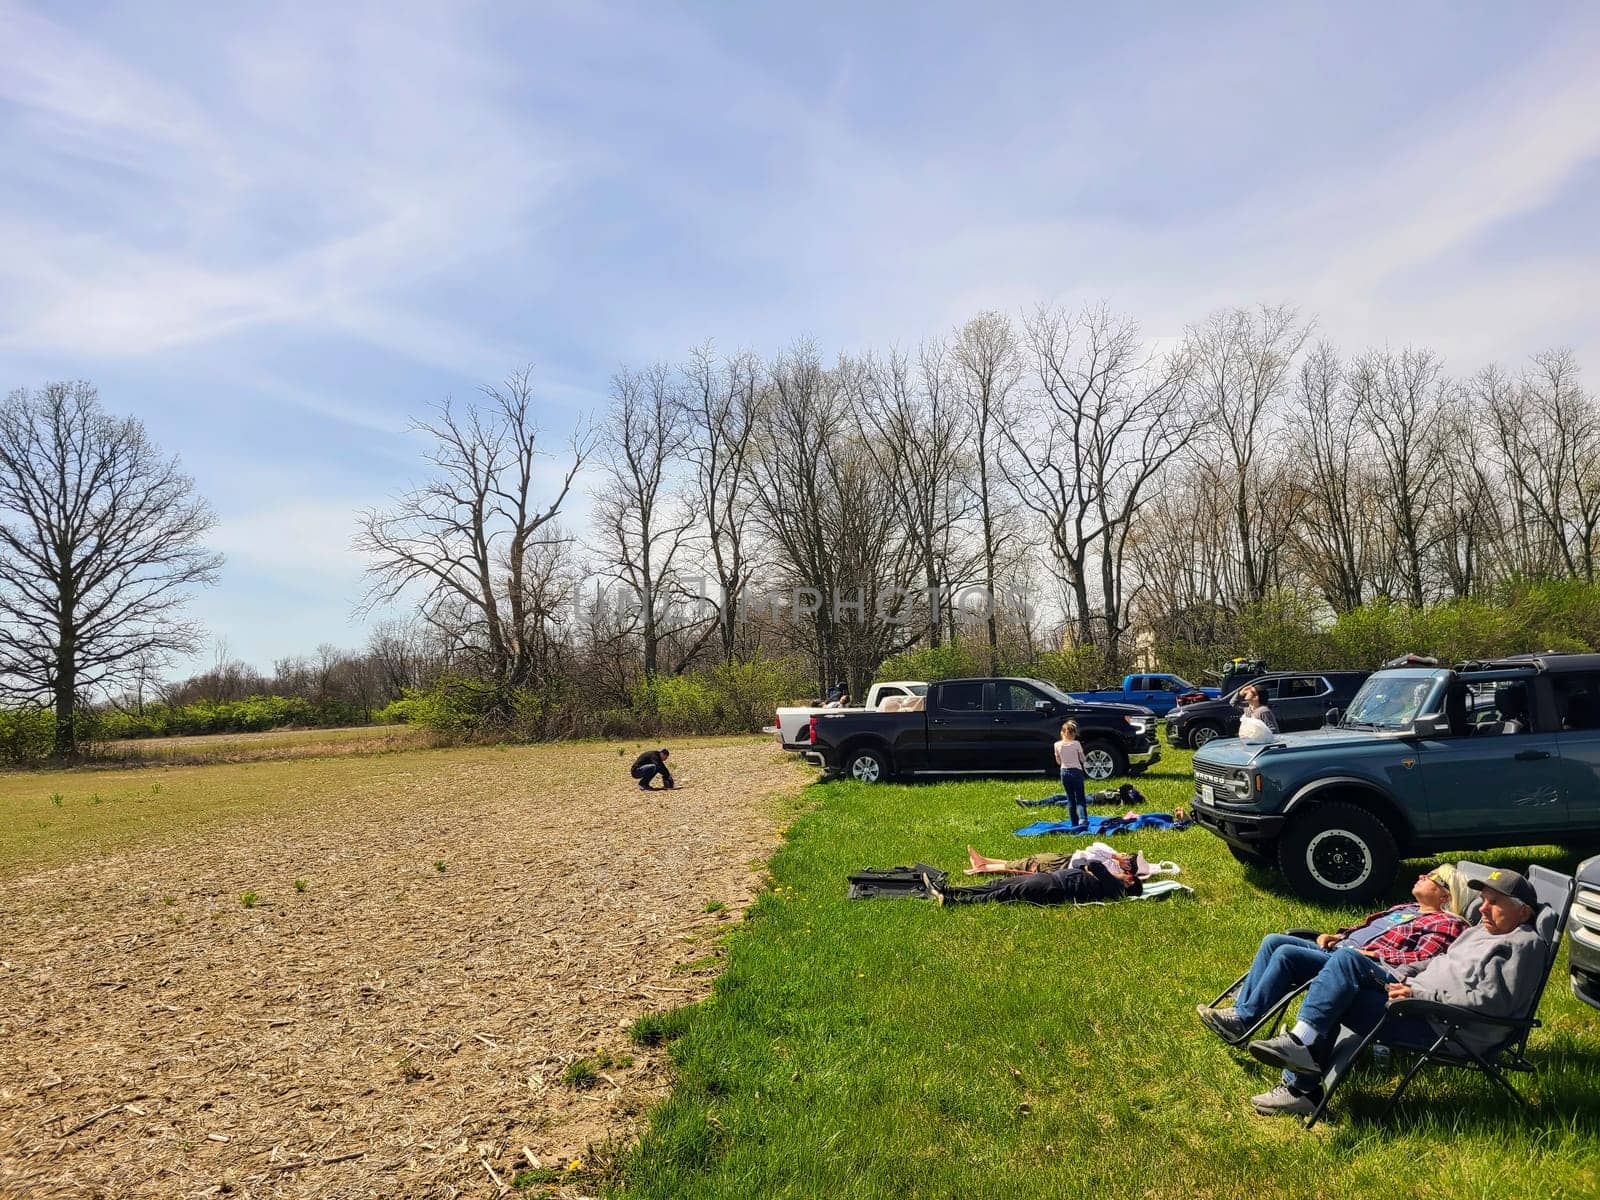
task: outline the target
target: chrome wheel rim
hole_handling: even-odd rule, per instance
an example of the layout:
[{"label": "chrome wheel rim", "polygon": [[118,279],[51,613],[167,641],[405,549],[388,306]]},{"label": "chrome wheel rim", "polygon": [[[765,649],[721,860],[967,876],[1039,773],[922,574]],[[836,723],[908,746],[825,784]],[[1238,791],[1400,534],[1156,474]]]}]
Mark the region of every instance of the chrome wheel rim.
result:
[{"label": "chrome wheel rim", "polygon": [[881,774],[881,768],[877,759],[863,754],[853,760],[851,766],[851,774],[854,779],[861,782],[877,782]]},{"label": "chrome wheel rim", "polygon": [[1101,749],[1093,749],[1086,752],[1085,757],[1085,773],[1087,777],[1098,781],[1110,778],[1114,773],[1115,763],[1113,757],[1108,751]]}]

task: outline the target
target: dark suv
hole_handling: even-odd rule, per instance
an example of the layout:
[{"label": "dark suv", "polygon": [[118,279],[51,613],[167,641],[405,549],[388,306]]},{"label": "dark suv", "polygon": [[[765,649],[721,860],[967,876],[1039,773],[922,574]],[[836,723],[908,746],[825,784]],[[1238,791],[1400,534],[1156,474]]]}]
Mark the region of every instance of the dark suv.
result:
[{"label": "dark suv", "polygon": [[1600,654],[1548,654],[1460,664],[1453,669],[1413,665],[1372,673],[1334,727],[1279,735],[1266,744],[1219,738],[1195,753],[1194,819],[1226,840],[1236,857],[1248,862],[1276,865],[1302,897],[1352,902],[1373,898],[1392,884],[1401,858],[1448,851],[1551,843],[1586,845],[1600,840]]},{"label": "dark suv", "polygon": [[[1282,731],[1318,728],[1324,724],[1328,708],[1346,708],[1370,671],[1276,672],[1248,681],[1257,688],[1274,714]],[[1219,698],[1195,702],[1171,710],[1164,724],[1170,746],[1198,748],[1219,737],[1236,737],[1241,715],[1239,695],[1241,687]]]}]

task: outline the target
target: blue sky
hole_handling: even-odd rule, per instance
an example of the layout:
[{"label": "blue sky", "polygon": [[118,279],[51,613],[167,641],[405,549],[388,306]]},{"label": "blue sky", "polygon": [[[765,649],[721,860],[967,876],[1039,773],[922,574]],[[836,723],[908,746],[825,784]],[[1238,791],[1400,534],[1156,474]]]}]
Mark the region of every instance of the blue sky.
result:
[{"label": "blue sky", "polygon": [[1458,372],[1566,343],[1596,372],[1600,241],[1600,13],[1580,5],[661,4],[25,4],[0,3],[0,388],[88,377],[111,410],[141,416],[163,448],[178,453],[222,518],[214,539],[229,565],[193,609],[235,654],[261,666],[324,641],[358,644],[361,564],[348,548],[355,510],[403,488],[422,468],[406,416],[534,362],[554,438],[599,406],[616,367],[674,357],[703,340],[769,352],[809,335],[829,350],[916,343],[985,308],[1103,299],[1165,338],[1222,304],[1293,301],[1338,345],[1428,343]]}]

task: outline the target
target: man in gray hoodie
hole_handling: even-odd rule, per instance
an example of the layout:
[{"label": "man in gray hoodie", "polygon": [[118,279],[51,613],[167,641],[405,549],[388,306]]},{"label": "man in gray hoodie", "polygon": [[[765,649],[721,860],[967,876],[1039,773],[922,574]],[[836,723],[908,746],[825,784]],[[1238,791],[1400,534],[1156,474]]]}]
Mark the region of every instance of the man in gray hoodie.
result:
[{"label": "man in gray hoodie", "polygon": [[[1467,885],[1482,894],[1480,921],[1460,935],[1443,954],[1420,962],[1390,968],[1351,950],[1337,950],[1308,989],[1293,1030],[1273,1038],[1251,1042],[1248,1050],[1259,1060],[1284,1069],[1282,1085],[1251,1100],[1261,1115],[1307,1115],[1318,1105],[1323,1064],[1342,1025],[1363,1034],[1376,1027],[1388,1002],[1413,997],[1455,1005],[1491,1016],[1509,1016],[1524,1010],[1540,984],[1547,949],[1530,923],[1537,906],[1536,892],[1523,874],[1503,868]],[[1441,1031],[1425,1019],[1406,1016],[1386,1025],[1385,1041],[1429,1046]],[[1459,1034],[1460,1040],[1482,1053],[1504,1037],[1494,1030]]]}]

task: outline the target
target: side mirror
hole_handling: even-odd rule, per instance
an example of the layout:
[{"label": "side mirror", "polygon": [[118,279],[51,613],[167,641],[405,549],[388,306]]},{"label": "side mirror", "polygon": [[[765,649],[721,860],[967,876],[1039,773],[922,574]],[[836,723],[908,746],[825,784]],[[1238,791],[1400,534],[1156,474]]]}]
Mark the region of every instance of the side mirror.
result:
[{"label": "side mirror", "polygon": [[1437,737],[1448,731],[1448,719],[1442,714],[1423,714],[1414,719],[1411,734],[1420,737]]},{"label": "side mirror", "polygon": [[1338,725],[1342,715],[1341,710],[1337,707],[1331,707],[1325,711],[1325,726],[1330,727],[1334,727]]},{"label": "side mirror", "polygon": [[1056,712],[1056,706],[1054,702],[1049,700],[1037,700],[1034,705],[1034,710],[1037,715],[1045,716],[1052,715]]}]

